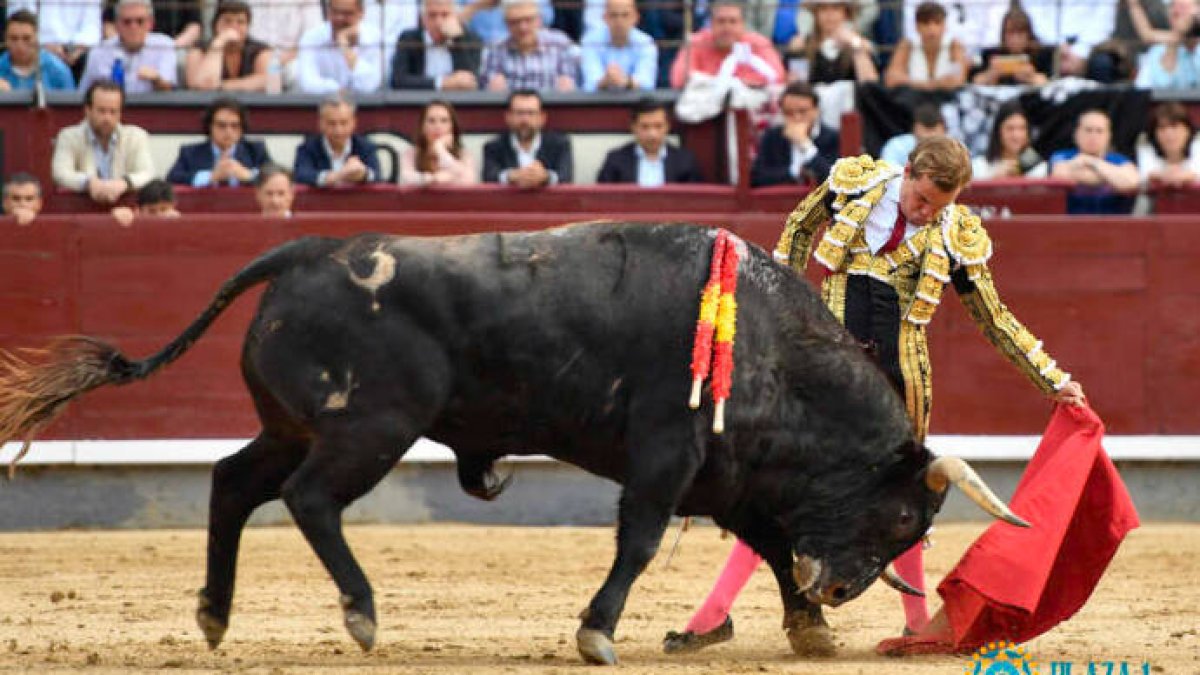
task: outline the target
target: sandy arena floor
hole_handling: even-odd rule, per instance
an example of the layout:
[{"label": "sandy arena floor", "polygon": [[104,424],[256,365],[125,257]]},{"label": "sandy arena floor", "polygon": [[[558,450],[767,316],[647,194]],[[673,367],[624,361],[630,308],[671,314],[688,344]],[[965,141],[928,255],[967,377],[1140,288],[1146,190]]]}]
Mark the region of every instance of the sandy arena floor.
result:
[{"label": "sandy arena floor", "polygon": [[[243,545],[238,594],[226,643],[214,653],[207,649],[193,621],[196,590],[202,585],[205,534],[197,530],[0,534],[0,670],[16,672],[125,671],[300,673],[584,673],[574,646],[575,618],[608,571],[614,536],[608,528],[510,528],[434,525],[355,527],[348,535],[375,586],[381,624],[376,651],[362,655],[343,630],[334,586],[294,528],[249,529]],[[847,675],[962,673],[971,662],[965,658],[883,659],[872,654],[874,642],[895,632],[903,621],[895,592],[878,585],[852,604],[827,614],[843,646],[838,658],[807,662],[792,656],[780,627],[779,600],[769,573],[761,568],[735,607],[737,639],[694,655],[668,658],[658,647],[664,631],[681,627],[715,576],[731,544],[711,527],[689,531],[669,570],[662,565],[673,531],[659,556],[634,589],[617,635],[621,674],[778,672]],[[1200,673],[1200,525],[1150,525],[1132,533],[1091,602],[1071,621],[1029,645],[1046,675],[1051,661],[1072,661],[1074,674],[1086,673],[1088,660],[1127,661],[1135,674],[1147,660],[1155,673]],[[981,529],[972,525],[939,526],[929,564],[932,577],[940,578]]]}]

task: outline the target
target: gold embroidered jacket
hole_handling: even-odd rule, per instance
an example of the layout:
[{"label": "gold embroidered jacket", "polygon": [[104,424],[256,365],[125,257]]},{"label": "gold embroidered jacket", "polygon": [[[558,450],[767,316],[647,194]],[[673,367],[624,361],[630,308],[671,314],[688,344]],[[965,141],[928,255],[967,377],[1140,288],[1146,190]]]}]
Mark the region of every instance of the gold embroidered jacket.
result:
[{"label": "gold embroidered jacket", "polygon": [[[1021,324],[1000,300],[986,264],[992,253],[992,244],[979,218],[962,205],[947,206],[930,222],[892,252],[874,256],[867,245],[863,224],[874,205],[883,197],[889,181],[903,173],[900,167],[864,156],[842,159],[835,164],[828,179],[807,196],[790,215],[775,252],[776,258],[803,274],[810,254],[834,275],[825,281],[826,293],[839,275],[868,275],[893,287],[899,296],[901,320],[922,327],[931,320],[952,272],[963,274],[970,283],[959,285],[960,298],[988,340],[1046,394],[1061,389],[1070,379],[1043,348],[1042,343]],[[830,225],[812,253],[813,241],[818,229],[826,223]]]}]

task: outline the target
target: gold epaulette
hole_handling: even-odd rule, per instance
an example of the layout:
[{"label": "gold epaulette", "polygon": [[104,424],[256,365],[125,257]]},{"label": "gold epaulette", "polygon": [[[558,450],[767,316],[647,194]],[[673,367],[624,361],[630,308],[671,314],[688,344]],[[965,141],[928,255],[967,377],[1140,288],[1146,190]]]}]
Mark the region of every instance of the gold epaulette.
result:
[{"label": "gold epaulette", "polygon": [[955,264],[967,268],[968,276],[973,280],[977,279],[983,267],[989,260],[993,252],[991,240],[983,226],[981,220],[966,207],[961,205],[951,205],[945,209],[941,215],[941,224],[946,250]]},{"label": "gold epaulette", "polygon": [[852,195],[864,193],[900,174],[903,169],[883,160],[877,160],[867,155],[861,155],[857,157],[846,157],[838,160],[832,167],[828,181],[832,192],[839,194],[848,194]]}]

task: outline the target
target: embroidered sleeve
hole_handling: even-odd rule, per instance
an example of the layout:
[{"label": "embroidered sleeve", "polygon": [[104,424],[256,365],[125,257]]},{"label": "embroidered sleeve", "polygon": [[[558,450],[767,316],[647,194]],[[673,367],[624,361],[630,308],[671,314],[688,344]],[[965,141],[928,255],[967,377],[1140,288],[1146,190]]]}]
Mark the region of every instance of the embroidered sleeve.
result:
[{"label": "embroidered sleeve", "polygon": [[776,260],[791,267],[799,273],[804,274],[811,253],[814,237],[817,230],[830,219],[829,196],[829,182],[825,181],[806,196],[787,218],[785,228],[778,242],[774,254]]},{"label": "embroidered sleeve", "polygon": [[1050,393],[1060,390],[1070,381],[1070,375],[1061,370],[1043,347],[1043,343],[1021,324],[999,298],[990,272],[984,264],[957,268],[952,275],[955,287],[966,309],[989,341],[1011,362],[1019,369],[1043,392]]}]

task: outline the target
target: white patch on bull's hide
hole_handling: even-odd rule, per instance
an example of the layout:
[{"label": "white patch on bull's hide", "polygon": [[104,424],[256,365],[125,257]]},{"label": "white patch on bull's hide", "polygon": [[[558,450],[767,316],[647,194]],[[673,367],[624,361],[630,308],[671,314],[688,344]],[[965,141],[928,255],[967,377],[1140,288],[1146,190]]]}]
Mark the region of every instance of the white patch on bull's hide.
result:
[{"label": "white patch on bull's hide", "polygon": [[[347,370],[344,391],[335,391],[330,393],[327,397],[323,407],[326,410],[343,410],[348,407],[351,393],[356,387],[352,371]],[[329,373],[323,373],[323,378],[327,378]]]},{"label": "white patch on bull's hide", "polygon": [[377,295],[380,288],[393,280],[395,276],[396,261],[393,255],[383,250],[382,245],[368,256],[376,262],[370,277],[361,277],[350,267],[349,274],[351,281],[371,294],[372,298],[372,311],[379,312],[381,308]]}]

